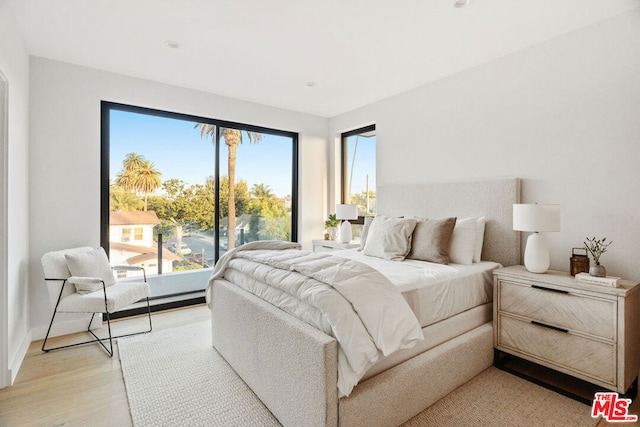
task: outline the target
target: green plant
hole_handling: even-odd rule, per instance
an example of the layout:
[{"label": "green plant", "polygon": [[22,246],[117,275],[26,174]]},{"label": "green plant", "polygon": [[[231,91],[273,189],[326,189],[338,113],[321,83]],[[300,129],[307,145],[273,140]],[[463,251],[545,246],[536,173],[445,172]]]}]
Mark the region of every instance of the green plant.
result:
[{"label": "green plant", "polygon": [[583,242],[585,247],[592,256],[594,261],[596,265],[599,265],[599,258],[607,249],[613,242],[612,241],[606,242],[606,237],[601,239],[597,239],[594,237],[590,239],[586,238],[587,242]]},{"label": "green plant", "polygon": [[325,222],[325,228],[327,228],[336,227],[340,225],[340,220],[336,219],[336,214],[330,214]]}]

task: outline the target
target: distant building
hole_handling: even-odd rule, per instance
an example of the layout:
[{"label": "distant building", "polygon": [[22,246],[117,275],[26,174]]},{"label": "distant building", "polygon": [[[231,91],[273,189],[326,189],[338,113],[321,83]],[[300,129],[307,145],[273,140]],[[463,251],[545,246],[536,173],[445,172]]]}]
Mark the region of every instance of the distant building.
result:
[{"label": "distant building", "polygon": [[[153,227],[161,222],[154,211],[112,211],[110,215],[109,237],[110,259],[112,265],[123,265],[140,266],[145,268],[147,274],[158,274],[158,251],[157,244],[153,238]],[[172,271],[173,261],[181,261],[181,258],[162,247],[162,270],[164,274]],[[117,273],[119,278],[138,276],[142,272],[129,271]]]}]

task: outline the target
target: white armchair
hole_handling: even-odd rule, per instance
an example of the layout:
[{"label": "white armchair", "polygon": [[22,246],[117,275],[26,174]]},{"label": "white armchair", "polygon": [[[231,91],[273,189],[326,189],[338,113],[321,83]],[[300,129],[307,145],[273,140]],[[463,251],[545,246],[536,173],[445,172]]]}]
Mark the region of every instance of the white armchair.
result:
[{"label": "white armchair", "polygon": [[[132,266],[119,266],[111,267],[103,248],[80,247],[78,248],[49,252],[42,257],[41,261],[53,311],[51,321],[42,348],[44,352],[91,343],[99,343],[113,357],[113,339],[126,336],[150,332],[152,328],[151,313],[149,302],[150,287],[146,280],[146,273],[142,267]],[[95,339],[80,343],[52,348],[45,348],[53,323],[57,313],[92,313],[87,330]],[[110,314],[146,298],[149,319],[149,329],[120,336],[111,336]],[[101,339],[89,328],[96,313],[105,313],[109,337]],[[120,271],[127,270],[143,270],[143,282],[116,282],[112,270]],[[109,340],[109,348],[104,344],[105,340]]]}]

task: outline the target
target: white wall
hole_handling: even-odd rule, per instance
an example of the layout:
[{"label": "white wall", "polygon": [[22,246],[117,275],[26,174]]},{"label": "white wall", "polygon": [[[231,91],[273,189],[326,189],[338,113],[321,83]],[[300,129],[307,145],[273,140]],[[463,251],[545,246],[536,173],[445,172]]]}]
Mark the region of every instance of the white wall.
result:
[{"label": "white wall", "polygon": [[47,251],[83,245],[99,246],[100,225],[100,101],[104,100],[188,114],[251,124],[300,133],[299,193],[300,209],[299,239],[307,249],[311,249],[311,239],[322,235],[324,208],[326,201],[326,146],[328,119],[282,110],[200,92],[36,57],[31,57],[31,136],[29,200],[31,205],[29,220],[30,229],[31,325],[35,338],[42,336],[52,310],[45,292],[39,258]]},{"label": "white wall", "polygon": [[[636,10],[458,74],[334,118],[330,122],[331,136],[366,122],[375,122],[377,133],[377,185],[499,177],[522,177],[522,202],[561,203],[562,232],[547,234],[551,247],[551,268],[568,271],[571,248],[581,246],[585,236],[607,237],[615,242],[601,259],[610,274],[640,281],[640,165],[640,10]],[[337,188],[334,181],[329,189]]]},{"label": "white wall", "polygon": [[[5,5],[0,5],[0,71],[6,80],[5,92],[8,93],[7,114],[7,128],[0,130],[7,138],[8,143],[0,164],[0,172],[2,173],[0,195],[3,199],[0,203],[0,216],[2,220],[0,257],[2,258],[0,265],[0,345],[0,387],[8,385],[13,381],[31,340],[29,332],[28,251],[29,240],[28,215],[28,161],[29,139],[28,129],[29,119],[29,57],[12,15]],[[4,127],[4,122],[0,118],[0,126]]]}]

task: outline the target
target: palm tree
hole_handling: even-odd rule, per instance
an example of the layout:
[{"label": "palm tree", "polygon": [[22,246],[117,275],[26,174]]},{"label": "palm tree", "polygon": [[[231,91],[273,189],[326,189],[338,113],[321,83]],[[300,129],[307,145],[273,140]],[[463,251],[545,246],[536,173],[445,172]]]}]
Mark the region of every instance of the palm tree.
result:
[{"label": "palm tree", "polygon": [[156,169],[154,163],[146,160],[143,156],[136,153],[128,153],[123,161],[123,168],[116,177],[115,184],[127,191],[132,191],[138,194],[144,194],[144,211],[147,211],[147,202],[148,194],[155,192],[158,187],[162,184],[160,178],[161,172]]},{"label": "palm tree", "polygon": [[124,170],[129,171],[135,171],[142,167],[145,161],[144,156],[140,155],[136,153],[128,153],[123,161]]},{"label": "palm tree", "polygon": [[126,191],[134,191],[135,189],[134,183],[135,177],[135,173],[133,170],[129,170],[125,167],[116,177],[115,184],[121,188]]},{"label": "palm tree", "polygon": [[253,184],[251,191],[252,195],[257,199],[266,199],[266,200],[275,198],[275,195],[269,186],[264,184]]},{"label": "palm tree", "polygon": [[[237,129],[221,128],[220,132],[228,148],[228,175],[229,179],[228,200],[228,249],[235,248],[235,226],[236,222],[235,201],[235,180],[236,154],[237,146],[242,143],[242,131]],[[211,124],[201,123],[193,126],[200,129],[201,138],[211,136],[215,145],[216,126]],[[257,143],[264,138],[262,134],[255,132],[245,131],[250,143]]]},{"label": "palm tree", "polygon": [[161,183],[160,176],[163,174],[155,168],[155,163],[144,160],[136,171],[133,183],[135,190],[144,194],[144,211],[147,211],[147,204],[148,194],[155,192],[160,187]]}]

